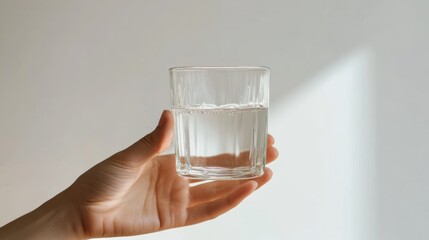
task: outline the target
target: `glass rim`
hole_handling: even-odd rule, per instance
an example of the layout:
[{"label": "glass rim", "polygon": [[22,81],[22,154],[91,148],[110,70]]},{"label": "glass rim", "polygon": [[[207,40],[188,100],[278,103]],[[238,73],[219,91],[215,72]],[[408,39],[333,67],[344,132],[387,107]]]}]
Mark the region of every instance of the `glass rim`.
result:
[{"label": "glass rim", "polygon": [[173,67],[169,68],[169,72],[180,71],[207,71],[211,70],[220,71],[232,71],[237,70],[241,71],[246,70],[253,70],[266,71],[270,72],[271,68],[264,66],[176,66],[178,67]]}]

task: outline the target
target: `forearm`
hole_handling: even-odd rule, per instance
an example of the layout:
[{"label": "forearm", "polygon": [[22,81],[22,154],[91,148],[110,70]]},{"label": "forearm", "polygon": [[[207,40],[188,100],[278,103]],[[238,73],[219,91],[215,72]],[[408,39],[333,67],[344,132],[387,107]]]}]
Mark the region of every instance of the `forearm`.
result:
[{"label": "forearm", "polygon": [[73,205],[66,196],[68,194],[64,192],[56,196],[33,211],[15,220],[0,228],[0,239],[21,240],[46,239],[62,239],[69,240],[84,239],[84,233],[79,216],[78,209],[75,209]]}]

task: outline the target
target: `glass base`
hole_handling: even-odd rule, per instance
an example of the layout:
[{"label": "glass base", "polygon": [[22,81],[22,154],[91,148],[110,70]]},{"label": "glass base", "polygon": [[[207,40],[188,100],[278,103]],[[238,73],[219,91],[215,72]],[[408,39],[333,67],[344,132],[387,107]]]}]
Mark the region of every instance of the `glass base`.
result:
[{"label": "glass base", "polygon": [[177,169],[177,173],[181,176],[193,179],[204,180],[228,180],[249,179],[259,177],[264,174],[264,168],[261,166],[257,166],[253,168],[228,168],[212,167],[208,168],[196,167],[188,169]]}]

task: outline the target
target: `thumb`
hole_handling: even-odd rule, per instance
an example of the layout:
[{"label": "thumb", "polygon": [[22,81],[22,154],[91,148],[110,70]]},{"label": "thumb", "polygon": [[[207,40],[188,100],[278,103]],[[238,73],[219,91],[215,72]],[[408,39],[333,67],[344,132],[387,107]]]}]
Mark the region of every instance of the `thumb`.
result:
[{"label": "thumb", "polygon": [[146,161],[151,159],[155,157],[168,148],[171,143],[173,134],[173,117],[170,111],[164,110],[160,118],[157,126],[154,131],[153,131],[136,142],[129,147],[119,153],[121,159],[131,165],[136,166],[133,164],[141,165]]}]

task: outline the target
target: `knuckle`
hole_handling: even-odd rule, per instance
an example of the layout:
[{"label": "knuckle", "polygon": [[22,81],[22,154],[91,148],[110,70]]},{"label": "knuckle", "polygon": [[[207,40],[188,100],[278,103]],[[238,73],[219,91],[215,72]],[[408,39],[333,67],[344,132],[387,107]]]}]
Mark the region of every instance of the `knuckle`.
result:
[{"label": "knuckle", "polygon": [[139,142],[156,153],[159,154],[161,151],[161,147],[157,140],[158,140],[156,135],[152,133],[151,133],[140,139]]}]

